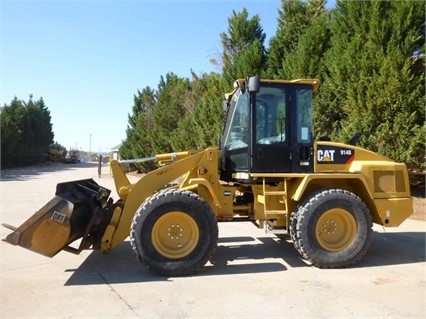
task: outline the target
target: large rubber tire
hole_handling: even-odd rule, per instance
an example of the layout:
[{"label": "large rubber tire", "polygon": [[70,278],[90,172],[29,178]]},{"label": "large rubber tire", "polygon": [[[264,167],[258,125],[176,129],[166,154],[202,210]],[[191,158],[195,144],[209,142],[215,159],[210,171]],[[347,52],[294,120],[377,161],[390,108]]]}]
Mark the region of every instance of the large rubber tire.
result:
[{"label": "large rubber tire", "polygon": [[131,246],[139,261],[149,270],[164,276],[181,276],[191,274],[201,269],[213,255],[217,246],[218,236],[218,228],[215,216],[211,208],[198,194],[184,190],[170,189],[161,191],[147,199],[140,207],[134,217],[132,222],[130,236]]},{"label": "large rubber tire", "polygon": [[296,249],[302,256],[316,266],[323,268],[335,268],[353,265],[365,255],[371,243],[372,227],[372,223],[370,211],[362,200],[354,194],[345,190],[339,189],[322,189],[313,193],[297,207],[290,220],[290,234]]}]

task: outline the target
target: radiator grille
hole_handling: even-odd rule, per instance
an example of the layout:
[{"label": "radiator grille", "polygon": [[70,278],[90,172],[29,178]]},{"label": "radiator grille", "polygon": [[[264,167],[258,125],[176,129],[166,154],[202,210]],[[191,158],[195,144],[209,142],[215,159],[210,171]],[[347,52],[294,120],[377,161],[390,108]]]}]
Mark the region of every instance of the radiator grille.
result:
[{"label": "radiator grille", "polygon": [[374,171],[374,177],[375,193],[385,193],[406,192],[406,186],[404,180],[404,175],[402,171],[397,171],[388,170],[384,171]]}]

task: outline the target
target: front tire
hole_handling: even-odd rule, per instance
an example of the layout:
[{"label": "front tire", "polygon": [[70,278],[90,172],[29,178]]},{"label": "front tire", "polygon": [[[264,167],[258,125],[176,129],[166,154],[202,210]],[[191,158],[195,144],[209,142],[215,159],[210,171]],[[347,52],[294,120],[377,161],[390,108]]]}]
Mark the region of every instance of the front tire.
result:
[{"label": "front tire", "polygon": [[325,189],[314,192],[304,202],[299,205],[291,217],[290,228],[290,234],[296,249],[304,258],[310,261],[314,265],[323,268],[333,268],[349,266],[354,264],[358,261],[366,254],[371,242],[372,226],[371,215],[366,205],[359,197],[352,193],[345,190],[337,189]]},{"label": "front tire", "polygon": [[130,238],[131,246],[139,261],[149,270],[165,276],[177,276],[188,275],[201,269],[212,256],[217,246],[218,232],[217,222],[213,212],[209,206],[199,195],[185,190],[175,189],[161,191],[147,199],[140,207],[135,215],[131,227]]}]

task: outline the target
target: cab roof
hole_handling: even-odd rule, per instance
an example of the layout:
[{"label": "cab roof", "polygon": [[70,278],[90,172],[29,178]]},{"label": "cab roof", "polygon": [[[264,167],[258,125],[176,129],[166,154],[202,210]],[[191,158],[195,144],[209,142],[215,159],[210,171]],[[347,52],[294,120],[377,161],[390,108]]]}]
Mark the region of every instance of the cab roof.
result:
[{"label": "cab roof", "polygon": [[[260,82],[263,83],[270,83],[287,84],[291,84],[310,85],[312,88],[313,92],[317,92],[318,89],[320,85],[320,80],[318,79],[301,79],[287,80],[265,79],[261,79]],[[226,93],[225,95],[225,99],[229,101],[230,97],[236,92],[237,88],[242,86],[246,83],[246,79],[237,79],[234,83],[234,90],[230,93]]]},{"label": "cab roof", "polygon": [[[296,84],[307,85],[311,85],[314,92],[318,90],[320,84],[320,80],[318,79],[303,79],[285,80],[261,79],[260,82],[263,83],[269,83],[290,84]],[[245,84],[246,80],[247,79],[239,79],[235,81],[239,83],[239,87]]]}]

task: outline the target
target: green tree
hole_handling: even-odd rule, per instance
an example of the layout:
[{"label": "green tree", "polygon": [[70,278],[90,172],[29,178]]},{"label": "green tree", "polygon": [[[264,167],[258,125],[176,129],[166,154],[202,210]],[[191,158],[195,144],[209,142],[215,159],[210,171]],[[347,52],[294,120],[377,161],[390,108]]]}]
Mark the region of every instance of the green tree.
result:
[{"label": "green tree", "polygon": [[[279,78],[290,79],[299,75],[294,76],[293,73],[307,72],[302,69],[313,69],[320,59],[328,46],[327,17],[328,13],[324,8],[325,4],[325,0],[311,0],[307,2],[300,0],[282,0],[280,9],[278,9],[278,27],[275,35],[271,37],[269,44],[269,51],[267,63],[267,76],[271,78]],[[312,24],[315,27],[303,38],[302,38]],[[296,62],[300,70],[291,66]],[[299,48],[299,41],[303,42]]]},{"label": "green tree", "polygon": [[197,146],[204,147],[217,146],[221,134],[221,130],[224,117],[225,116],[223,108],[224,94],[221,83],[223,79],[217,74],[212,74],[208,75],[204,75],[200,81],[205,89],[199,96],[201,97],[197,108],[195,109],[192,117],[197,129],[196,133],[198,141]]},{"label": "green tree", "polygon": [[414,66],[412,55],[413,49],[418,45],[424,46],[420,27],[424,22],[424,2],[394,1],[375,1],[337,1],[331,25],[332,35],[332,46],[326,55],[327,71],[315,114],[316,132],[320,135],[327,134],[338,140],[345,142],[357,131],[362,133],[360,145],[390,157],[396,161],[405,162],[411,167],[417,167],[424,162],[424,142],[425,138],[424,115],[425,96],[424,91],[424,73],[420,73]]},{"label": "green tree", "polygon": [[187,92],[185,117],[180,121],[179,126],[175,132],[170,138],[173,149],[178,150],[185,150],[193,148],[216,146],[219,138],[221,124],[223,117],[223,111],[222,107],[223,95],[221,91],[221,78],[217,73],[203,74],[200,78],[192,71],[193,78],[191,84],[191,91]]},{"label": "green tree", "polygon": [[132,114],[128,114],[128,125],[126,131],[126,140],[122,144],[120,150],[121,156],[126,159],[129,159],[147,156],[147,154],[150,150],[144,142],[144,138],[149,128],[147,125],[148,124],[146,119],[148,111],[154,107],[155,103],[154,91],[149,87],[145,87],[142,92],[138,90],[138,94],[134,96],[134,104],[132,107]]},{"label": "green tree", "polygon": [[49,144],[53,143],[54,134],[52,128],[50,112],[46,106],[42,98],[34,103],[31,99],[25,105],[25,112],[22,123],[23,135],[23,146],[25,146],[25,152],[30,154],[47,153]]},{"label": "green tree", "polygon": [[250,20],[248,17],[248,12],[245,7],[242,12],[238,13],[233,9],[232,15],[228,20],[228,33],[220,33],[222,48],[222,56],[221,54],[222,63],[223,83],[230,85],[238,78],[243,78],[250,75],[263,75],[266,61],[266,50],[264,46],[264,41],[266,36],[260,24],[260,16],[254,15]]},{"label": "green tree", "polygon": [[[134,96],[134,104],[132,108],[132,114],[128,114],[128,125],[126,131],[126,139],[122,143],[120,149],[121,157],[125,159],[131,159],[149,157],[153,156],[153,150],[147,137],[149,131],[153,126],[152,115],[152,111],[155,106],[155,96],[154,92],[149,86],[140,91],[138,90],[137,95]],[[150,169],[153,167],[152,163],[139,163],[132,166],[144,171]]]},{"label": "green tree", "polygon": [[1,159],[2,165],[10,165],[11,160],[10,157],[13,154],[17,154],[22,143],[22,137],[23,133],[22,128],[22,123],[25,112],[24,104],[19,100],[15,97],[12,101],[10,105],[5,105],[2,109],[0,114],[1,126],[0,124],[1,132]]},{"label": "green tree", "polygon": [[161,77],[156,94],[156,104],[152,111],[152,116],[153,124],[147,132],[148,141],[154,153],[156,154],[175,151],[172,146],[170,138],[178,127],[186,112],[186,94],[189,89],[190,91],[190,81],[186,78],[181,78],[172,73],[168,73],[165,78]]},{"label": "green tree", "polygon": [[328,16],[324,14],[315,18],[311,24],[299,38],[297,46],[291,51],[287,53],[280,70],[278,70],[280,77],[288,79],[309,78],[316,78],[322,80],[325,73],[324,56],[331,46],[330,37],[331,34],[329,26],[330,22]]},{"label": "green tree", "polygon": [[0,114],[1,128],[1,163],[5,166],[32,164],[43,161],[47,158],[44,155],[48,152],[50,143],[53,143],[54,134],[52,128],[50,112],[44,102],[42,98],[34,103],[31,98],[27,103],[19,100],[15,97],[10,104],[3,107]]}]

